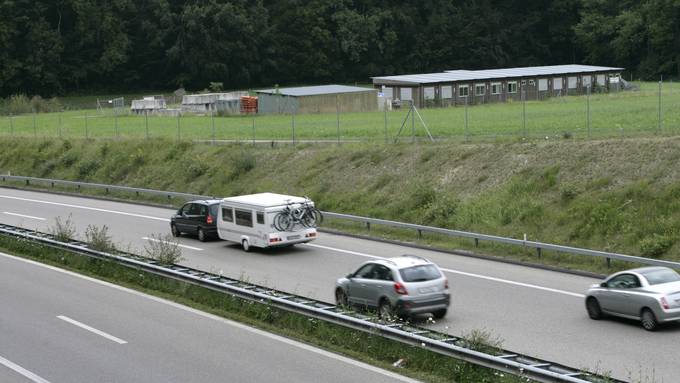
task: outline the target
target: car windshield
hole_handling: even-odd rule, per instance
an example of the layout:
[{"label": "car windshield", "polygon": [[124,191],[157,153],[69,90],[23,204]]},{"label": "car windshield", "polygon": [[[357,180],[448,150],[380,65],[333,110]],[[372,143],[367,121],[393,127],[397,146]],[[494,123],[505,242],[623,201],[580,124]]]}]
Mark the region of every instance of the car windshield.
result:
[{"label": "car windshield", "polygon": [[642,273],[647,280],[650,285],[654,285],[672,282],[680,281],[680,275],[673,270],[669,269],[661,269]]},{"label": "car windshield", "polygon": [[419,282],[433,280],[442,277],[437,267],[431,264],[426,264],[402,269],[399,271],[402,278],[404,282]]}]

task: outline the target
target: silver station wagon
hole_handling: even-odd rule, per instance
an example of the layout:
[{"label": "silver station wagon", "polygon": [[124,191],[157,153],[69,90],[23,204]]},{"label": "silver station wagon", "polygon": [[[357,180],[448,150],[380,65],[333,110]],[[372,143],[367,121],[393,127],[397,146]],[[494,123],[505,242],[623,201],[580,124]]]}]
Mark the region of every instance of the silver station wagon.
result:
[{"label": "silver station wagon", "polygon": [[441,318],[446,315],[450,300],[448,281],[439,268],[435,264],[424,258],[411,255],[405,255],[399,257],[369,261],[361,265],[356,271],[337,281],[335,293],[337,305],[350,305],[377,310],[380,317],[384,320],[394,320],[396,316],[402,318],[418,314],[430,313],[436,318]]},{"label": "silver station wagon", "polygon": [[660,323],[675,321],[680,321],[680,275],[672,269],[664,267],[643,267],[616,273],[608,277],[600,284],[592,285],[586,294],[585,304],[588,315],[592,319],[600,319],[606,314],[631,319],[640,320],[644,329],[651,331],[656,330]]}]

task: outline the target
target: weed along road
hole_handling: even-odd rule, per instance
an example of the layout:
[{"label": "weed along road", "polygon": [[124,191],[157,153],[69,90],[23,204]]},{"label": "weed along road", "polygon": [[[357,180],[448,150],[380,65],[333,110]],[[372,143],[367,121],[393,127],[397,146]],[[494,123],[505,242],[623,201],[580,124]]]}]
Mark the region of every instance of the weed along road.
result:
[{"label": "weed along road", "polygon": [[150,296],[0,253],[0,382],[159,382],[348,382],[414,382],[407,378],[293,341]]},{"label": "weed along road", "polygon": [[[335,279],[354,270],[361,263],[374,257],[389,257],[409,253],[426,257],[438,264],[448,277],[452,301],[448,315],[430,326],[455,335],[463,335],[475,329],[485,329],[503,340],[504,348],[565,364],[604,372],[609,371],[617,378],[638,381],[674,382],[680,374],[677,349],[680,338],[680,325],[669,325],[654,333],[643,330],[638,322],[612,319],[591,321],[584,310],[583,294],[590,285],[600,281],[591,278],[432,251],[416,249],[378,242],[322,233],[316,241],[292,248],[245,253],[238,245],[217,240],[203,243],[192,237],[182,237],[183,264],[314,298],[332,302]],[[64,219],[70,215],[81,236],[87,225],[108,226],[110,234],[121,248],[142,249],[147,242],[144,238],[156,233],[169,233],[169,218],[173,210],[117,202],[0,188],[0,222],[45,231],[54,226],[55,216]],[[127,341],[142,329],[153,332],[139,312],[130,310],[123,319],[128,322],[105,321],[102,330]],[[91,325],[89,320],[98,316],[69,314],[61,310],[52,316],[64,315]],[[73,290],[75,303],[91,298],[91,290]],[[73,326],[57,319],[52,325]],[[106,347],[119,346],[107,340]],[[159,326],[158,332],[162,334],[167,328]],[[71,306],[76,311],[82,304]],[[108,356],[113,364],[118,359]],[[117,323],[127,323],[123,328]]]}]

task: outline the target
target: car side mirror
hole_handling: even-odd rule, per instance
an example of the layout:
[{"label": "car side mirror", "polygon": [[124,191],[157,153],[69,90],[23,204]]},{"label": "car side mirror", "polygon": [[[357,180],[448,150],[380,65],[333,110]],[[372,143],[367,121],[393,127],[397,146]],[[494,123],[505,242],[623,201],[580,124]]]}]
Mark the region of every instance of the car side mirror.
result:
[{"label": "car side mirror", "polygon": [[602,282],[600,285],[600,287],[606,288],[608,287],[606,282]]},{"label": "car side mirror", "polygon": [[354,277],[354,273],[350,273],[345,276],[347,277],[345,278],[350,279]]}]

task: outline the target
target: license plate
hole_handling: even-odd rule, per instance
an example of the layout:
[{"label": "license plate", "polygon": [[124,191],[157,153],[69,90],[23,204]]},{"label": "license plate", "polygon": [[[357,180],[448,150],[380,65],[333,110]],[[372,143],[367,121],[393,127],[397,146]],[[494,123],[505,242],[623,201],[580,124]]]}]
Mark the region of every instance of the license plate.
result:
[{"label": "license plate", "polygon": [[295,235],[291,236],[289,236],[288,235],[287,240],[294,240],[299,239],[302,237],[299,235]]},{"label": "license plate", "polygon": [[434,292],[434,289],[432,288],[419,288],[419,292],[422,293],[429,293]]}]

